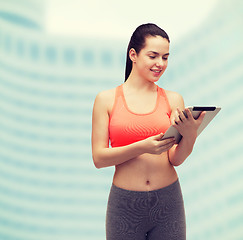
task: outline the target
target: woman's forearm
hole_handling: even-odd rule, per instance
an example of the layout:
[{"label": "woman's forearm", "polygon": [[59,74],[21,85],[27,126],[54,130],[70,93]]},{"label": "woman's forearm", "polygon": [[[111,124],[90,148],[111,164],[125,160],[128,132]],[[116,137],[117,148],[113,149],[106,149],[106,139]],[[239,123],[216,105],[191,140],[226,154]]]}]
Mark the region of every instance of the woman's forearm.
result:
[{"label": "woman's forearm", "polygon": [[174,166],[178,166],[183,163],[186,159],[191,153],[196,140],[196,137],[185,138],[183,137],[179,143],[178,145],[174,145],[169,151],[168,155],[170,163]]},{"label": "woman's forearm", "polygon": [[136,142],[129,145],[124,146],[120,147],[108,148],[100,148],[93,152],[93,157],[94,163],[97,168],[102,168],[120,164],[132,159],[144,153],[143,147],[142,146],[142,142]]}]

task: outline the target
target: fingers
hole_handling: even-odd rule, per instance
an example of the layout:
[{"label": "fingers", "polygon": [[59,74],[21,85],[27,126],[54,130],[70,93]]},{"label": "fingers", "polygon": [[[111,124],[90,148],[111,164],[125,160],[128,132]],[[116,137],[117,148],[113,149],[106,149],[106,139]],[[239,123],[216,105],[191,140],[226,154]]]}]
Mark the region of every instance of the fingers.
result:
[{"label": "fingers", "polygon": [[164,134],[162,133],[159,134],[152,137],[150,137],[144,140],[146,144],[145,145],[146,151],[147,153],[156,154],[161,154],[161,153],[166,151],[172,147],[175,143],[175,139],[173,138],[168,138],[161,140],[161,139]]},{"label": "fingers", "polygon": [[175,125],[179,125],[184,122],[185,122],[187,118],[186,117],[182,111],[178,108],[177,109],[177,113],[178,113],[175,117],[173,121]]},{"label": "fingers", "polygon": [[173,137],[173,140],[169,142],[167,142],[167,143],[162,145],[159,149],[160,154],[162,152],[168,151],[172,146],[173,148],[174,143],[175,145],[175,140]]},{"label": "fingers", "polygon": [[167,138],[163,140],[160,141],[159,146],[160,147],[166,146],[171,144],[174,145],[175,143],[175,138],[173,137],[169,138]]},{"label": "fingers", "polygon": [[186,122],[188,123],[194,121],[192,120],[196,120],[193,117],[193,116],[190,110],[187,108],[183,111],[182,111],[178,108],[177,107],[177,111],[178,115],[175,117],[174,121],[175,125],[180,125],[182,123],[186,123]]},{"label": "fingers", "polygon": [[190,122],[190,120],[194,120],[192,113],[187,107],[185,110],[184,110],[187,116],[187,118]]},{"label": "fingers", "polygon": [[[179,115],[179,117],[182,121],[185,120],[187,119],[185,118],[187,118],[183,112],[184,111],[182,111],[178,108],[177,107],[177,111]],[[186,109],[185,110],[186,112]]]}]

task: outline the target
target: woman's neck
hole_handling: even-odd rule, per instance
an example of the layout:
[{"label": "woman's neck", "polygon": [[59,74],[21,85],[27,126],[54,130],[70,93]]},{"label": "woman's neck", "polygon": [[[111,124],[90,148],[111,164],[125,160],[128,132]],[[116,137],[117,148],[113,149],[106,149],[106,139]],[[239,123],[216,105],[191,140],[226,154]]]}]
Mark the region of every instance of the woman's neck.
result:
[{"label": "woman's neck", "polygon": [[156,90],[157,88],[154,82],[151,82],[145,79],[140,77],[140,76],[136,74],[132,71],[130,75],[124,84],[125,85],[130,88],[133,88],[137,90],[152,91]]}]

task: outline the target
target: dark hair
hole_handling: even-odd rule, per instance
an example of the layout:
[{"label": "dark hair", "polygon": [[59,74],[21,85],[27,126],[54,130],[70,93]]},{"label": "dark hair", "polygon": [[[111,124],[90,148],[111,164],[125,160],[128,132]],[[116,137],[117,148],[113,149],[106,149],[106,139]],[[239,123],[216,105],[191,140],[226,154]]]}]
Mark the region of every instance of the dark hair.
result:
[{"label": "dark hair", "polygon": [[133,33],[131,37],[130,41],[128,45],[127,52],[126,60],[125,77],[125,81],[127,80],[131,72],[132,68],[132,62],[129,56],[129,52],[131,48],[134,48],[138,55],[141,50],[141,49],[145,47],[145,41],[147,36],[160,36],[168,40],[168,42],[170,42],[169,38],[166,32],[162,29],[156,25],[151,23],[146,23],[148,24],[143,24],[137,27],[135,31]]}]

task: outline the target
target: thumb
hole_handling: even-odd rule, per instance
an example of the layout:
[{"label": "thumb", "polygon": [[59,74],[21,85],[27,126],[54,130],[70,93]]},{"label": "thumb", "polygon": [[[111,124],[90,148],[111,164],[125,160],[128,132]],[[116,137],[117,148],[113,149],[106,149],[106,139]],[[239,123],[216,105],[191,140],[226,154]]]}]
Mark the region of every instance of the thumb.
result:
[{"label": "thumb", "polygon": [[155,135],[155,140],[161,140],[162,136],[163,138],[164,133],[159,133],[161,134]]},{"label": "thumb", "polygon": [[206,111],[205,111],[201,112],[201,113],[198,119],[201,123],[202,122],[206,114]]}]

